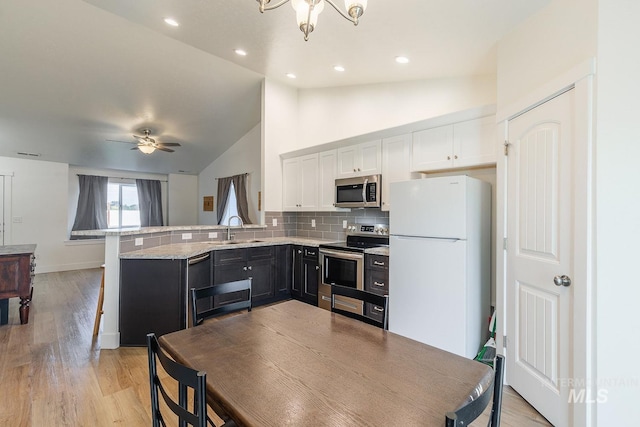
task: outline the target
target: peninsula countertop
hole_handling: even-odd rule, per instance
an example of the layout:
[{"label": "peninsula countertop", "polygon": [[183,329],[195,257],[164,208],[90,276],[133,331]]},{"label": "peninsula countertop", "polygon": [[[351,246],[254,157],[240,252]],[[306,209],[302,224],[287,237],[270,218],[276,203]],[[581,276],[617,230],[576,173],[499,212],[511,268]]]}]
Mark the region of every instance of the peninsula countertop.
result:
[{"label": "peninsula countertop", "polygon": [[[135,251],[126,252],[120,254],[120,259],[187,259],[210,251],[240,248],[280,245],[301,245],[315,247],[325,243],[335,243],[335,241],[320,239],[297,237],[277,237],[273,238],[265,238],[233,241],[217,241],[167,244]],[[389,248],[387,247],[365,249],[365,253],[379,255],[389,255]]]},{"label": "peninsula countertop", "polygon": [[254,247],[293,244],[317,247],[321,244],[334,242],[329,240],[297,237],[276,237],[274,238],[265,238],[245,240],[217,241],[185,243],[173,243],[140,250],[122,253],[120,255],[120,259],[187,259],[210,251]]}]

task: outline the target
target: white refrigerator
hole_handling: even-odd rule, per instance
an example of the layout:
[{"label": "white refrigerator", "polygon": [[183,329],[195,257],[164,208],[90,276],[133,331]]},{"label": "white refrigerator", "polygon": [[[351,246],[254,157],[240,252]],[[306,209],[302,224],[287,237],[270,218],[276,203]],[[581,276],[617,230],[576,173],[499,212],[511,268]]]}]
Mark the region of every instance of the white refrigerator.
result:
[{"label": "white refrigerator", "polygon": [[389,331],[468,358],[473,358],[486,340],[490,306],[490,277],[491,193],[490,184],[467,176],[449,176],[390,183],[390,200],[392,208],[390,214]]}]

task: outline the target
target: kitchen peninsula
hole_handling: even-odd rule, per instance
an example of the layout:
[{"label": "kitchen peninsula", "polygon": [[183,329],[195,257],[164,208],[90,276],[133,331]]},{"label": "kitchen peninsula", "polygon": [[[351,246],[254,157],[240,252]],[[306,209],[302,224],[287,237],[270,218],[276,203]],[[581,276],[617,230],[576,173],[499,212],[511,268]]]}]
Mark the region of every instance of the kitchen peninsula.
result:
[{"label": "kitchen peninsula", "polygon": [[230,228],[235,233],[234,240],[221,240],[227,238],[227,226],[212,226],[214,225],[150,227],[134,229],[89,230],[72,232],[76,236],[103,236],[105,240],[105,281],[103,326],[101,337],[101,349],[115,349],[121,345],[120,313],[121,305],[121,260],[187,260],[209,252],[222,250],[256,248],[289,245],[302,245],[316,248],[324,240],[295,237],[267,237],[270,233],[266,231],[266,226],[249,224]]}]

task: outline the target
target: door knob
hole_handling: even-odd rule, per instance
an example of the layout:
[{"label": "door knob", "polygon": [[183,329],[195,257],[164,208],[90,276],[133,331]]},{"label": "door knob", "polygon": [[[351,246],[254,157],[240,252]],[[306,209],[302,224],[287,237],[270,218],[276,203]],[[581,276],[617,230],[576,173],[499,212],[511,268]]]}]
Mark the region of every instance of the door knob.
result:
[{"label": "door knob", "polygon": [[558,286],[562,286],[569,287],[571,284],[571,279],[569,276],[565,275],[556,275],[553,280],[555,285]]}]

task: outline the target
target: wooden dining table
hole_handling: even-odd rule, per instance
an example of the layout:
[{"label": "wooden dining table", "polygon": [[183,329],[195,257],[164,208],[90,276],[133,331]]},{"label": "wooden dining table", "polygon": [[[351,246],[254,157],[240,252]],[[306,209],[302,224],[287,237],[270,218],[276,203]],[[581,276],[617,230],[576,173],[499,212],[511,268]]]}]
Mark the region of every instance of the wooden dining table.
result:
[{"label": "wooden dining table", "polygon": [[178,362],[207,373],[207,399],[212,408],[235,421],[240,426],[443,426],[447,410],[452,412],[492,384],[493,370],[485,365],[375,327],[359,321],[294,300],[285,302],[224,318],[205,321],[202,325],[162,336],[159,340],[161,347]]}]

